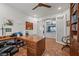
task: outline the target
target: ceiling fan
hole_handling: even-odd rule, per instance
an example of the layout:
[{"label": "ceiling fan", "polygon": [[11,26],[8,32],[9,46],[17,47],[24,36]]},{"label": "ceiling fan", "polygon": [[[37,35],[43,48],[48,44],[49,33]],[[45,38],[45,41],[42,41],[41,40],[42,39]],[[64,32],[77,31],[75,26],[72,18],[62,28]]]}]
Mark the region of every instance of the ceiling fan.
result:
[{"label": "ceiling fan", "polygon": [[51,6],[43,3],[40,3],[31,10],[34,10],[39,7],[44,7],[51,8]]}]

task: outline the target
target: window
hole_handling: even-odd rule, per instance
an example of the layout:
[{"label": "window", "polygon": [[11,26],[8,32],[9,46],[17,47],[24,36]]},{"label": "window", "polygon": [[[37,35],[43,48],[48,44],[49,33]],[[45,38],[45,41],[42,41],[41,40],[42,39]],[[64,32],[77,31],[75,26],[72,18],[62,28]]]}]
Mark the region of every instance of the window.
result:
[{"label": "window", "polygon": [[10,28],[5,28],[5,31],[8,32],[12,32],[12,29]]}]

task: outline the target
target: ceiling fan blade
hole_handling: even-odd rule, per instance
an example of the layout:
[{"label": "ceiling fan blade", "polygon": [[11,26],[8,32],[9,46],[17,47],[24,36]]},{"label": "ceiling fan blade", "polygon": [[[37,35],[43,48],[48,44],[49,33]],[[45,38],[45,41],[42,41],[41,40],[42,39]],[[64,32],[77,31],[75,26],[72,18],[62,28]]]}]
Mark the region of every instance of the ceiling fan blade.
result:
[{"label": "ceiling fan blade", "polygon": [[36,6],[31,10],[35,10],[39,5],[36,5],[38,6]]},{"label": "ceiling fan blade", "polygon": [[40,3],[31,10],[34,10],[38,7],[42,7],[43,6],[49,8],[51,8],[51,6],[46,4]]},{"label": "ceiling fan blade", "polygon": [[51,8],[51,6],[46,4],[40,3],[42,6],[49,8]]}]

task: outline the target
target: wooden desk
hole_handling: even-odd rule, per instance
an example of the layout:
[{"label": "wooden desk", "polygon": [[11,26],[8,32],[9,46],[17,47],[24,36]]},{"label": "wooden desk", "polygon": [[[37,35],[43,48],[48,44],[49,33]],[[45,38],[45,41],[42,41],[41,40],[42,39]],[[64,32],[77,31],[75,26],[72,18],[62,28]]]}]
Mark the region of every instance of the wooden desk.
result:
[{"label": "wooden desk", "polygon": [[43,53],[45,49],[45,39],[41,38],[43,37],[35,36],[21,36],[19,37],[8,37],[1,39],[4,40],[8,40],[14,38],[22,40],[25,42],[26,42],[27,50],[27,55],[30,56],[41,56]]},{"label": "wooden desk", "polygon": [[35,36],[20,36],[22,37],[18,37],[18,38],[23,40],[26,41],[27,47],[27,55],[30,56],[41,56],[43,53],[45,49],[45,39],[41,38],[43,37]]}]

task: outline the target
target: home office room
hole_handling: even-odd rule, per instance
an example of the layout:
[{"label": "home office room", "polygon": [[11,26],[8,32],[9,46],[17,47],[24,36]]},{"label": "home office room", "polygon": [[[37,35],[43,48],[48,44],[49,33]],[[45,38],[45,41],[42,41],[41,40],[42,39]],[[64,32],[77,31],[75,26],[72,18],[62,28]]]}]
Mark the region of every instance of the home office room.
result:
[{"label": "home office room", "polygon": [[79,36],[78,31],[79,33],[78,28],[79,30],[78,25],[78,16],[79,4],[77,3],[0,3],[0,56],[77,56],[79,55],[78,48],[78,34]]}]

